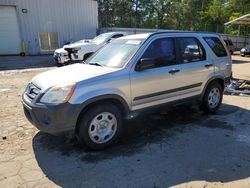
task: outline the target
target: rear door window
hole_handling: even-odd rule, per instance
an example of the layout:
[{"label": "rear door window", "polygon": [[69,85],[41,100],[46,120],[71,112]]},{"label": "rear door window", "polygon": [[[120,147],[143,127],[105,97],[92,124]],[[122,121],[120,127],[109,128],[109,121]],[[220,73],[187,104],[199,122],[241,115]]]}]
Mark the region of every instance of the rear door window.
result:
[{"label": "rear door window", "polygon": [[182,37],[177,39],[179,45],[181,60],[182,63],[188,63],[193,62],[202,61],[206,59],[206,56],[204,48],[198,40],[199,39],[197,39],[193,37]]},{"label": "rear door window", "polygon": [[204,39],[209,46],[216,55],[218,57],[222,57],[227,56],[227,54],[226,50],[221,42],[219,38],[215,37],[204,37]]}]

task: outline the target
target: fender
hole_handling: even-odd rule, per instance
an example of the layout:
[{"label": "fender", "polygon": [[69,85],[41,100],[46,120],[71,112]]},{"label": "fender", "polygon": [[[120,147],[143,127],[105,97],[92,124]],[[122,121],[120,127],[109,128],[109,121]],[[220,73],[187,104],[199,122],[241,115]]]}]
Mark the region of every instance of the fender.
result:
[{"label": "fender", "polygon": [[81,94],[78,91],[79,95],[75,96],[74,97],[70,99],[69,103],[79,105],[80,107],[80,111],[79,113],[87,106],[92,103],[103,100],[115,100],[117,101],[122,105],[123,109],[126,113],[130,111],[129,99],[127,99],[125,94],[121,91],[117,89],[113,88],[104,88],[106,89],[102,89],[91,91],[86,92],[88,93]]},{"label": "fender", "polygon": [[81,104],[79,104],[79,109],[77,115],[76,121],[75,123],[77,126],[77,123],[82,112],[84,112],[88,107],[88,105],[90,105],[94,103],[99,101],[112,100],[117,100],[115,101],[119,102],[119,107],[123,108],[121,109],[123,113],[124,117],[127,117],[130,111],[129,107],[125,100],[120,96],[116,94],[104,94],[106,95],[97,96],[87,100]]},{"label": "fender", "polygon": [[104,96],[111,95],[118,96],[124,100],[128,105],[129,107],[129,97],[131,96],[126,96],[124,92],[117,88],[113,88],[109,87],[107,88],[93,89],[93,88],[87,91],[87,90],[81,89],[80,88],[78,92],[74,92],[74,94],[70,100],[69,102],[72,104],[81,104],[90,99],[95,98],[100,96]]},{"label": "fender", "polygon": [[116,94],[104,94],[106,95],[97,96],[90,99],[89,99],[81,104],[82,111],[87,105],[88,105],[95,102],[104,100],[109,99],[114,99],[120,102],[124,108],[126,112],[129,112],[129,110],[130,112],[129,107],[126,101],[120,96]]}]

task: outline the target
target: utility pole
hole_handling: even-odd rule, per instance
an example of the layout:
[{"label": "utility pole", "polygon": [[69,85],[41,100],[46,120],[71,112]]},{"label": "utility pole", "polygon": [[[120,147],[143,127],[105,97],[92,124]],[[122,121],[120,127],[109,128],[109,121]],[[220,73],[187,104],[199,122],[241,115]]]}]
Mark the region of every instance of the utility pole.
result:
[{"label": "utility pole", "polygon": [[137,24],[138,18],[137,19],[138,15],[138,0],[135,0],[135,26],[134,24],[135,30],[137,28]]}]

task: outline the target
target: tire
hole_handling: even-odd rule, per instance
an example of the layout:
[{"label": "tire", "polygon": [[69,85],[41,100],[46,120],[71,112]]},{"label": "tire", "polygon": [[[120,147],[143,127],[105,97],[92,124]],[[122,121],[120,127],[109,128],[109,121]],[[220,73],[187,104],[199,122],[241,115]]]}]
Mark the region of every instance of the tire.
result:
[{"label": "tire", "polygon": [[25,52],[21,52],[20,55],[21,56],[23,57],[26,56]]},{"label": "tire", "polygon": [[56,62],[56,66],[59,67],[65,66],[64,65],[64,64]]},{"label": "tire", "polygon": [[209,84],[206,90],[205,94],[203,98],[200,106],[201,110],[202,110],[207,113],[215,113],[219,108],[221,104],[223,97],[223,90],[221,85],[217,82],[213,82]]},{"label": "tire", "polygon": [[118,107],[111,103],[100,103],[102,104],[95,105],[90,107],[90,108],[87,112],[83,114],[77,126],[77,130],[76,132],[78,140],[81,144],[85,145],[90,148],[94,150],[98,150],[103,149],[109,146],[110,146],[118,141],[121,135],[122,131],[122,116],[120,111]]},{"label": "tire", "polygon": [[244,55],[246,54],[241,54],[242,57],[246,56]]}]

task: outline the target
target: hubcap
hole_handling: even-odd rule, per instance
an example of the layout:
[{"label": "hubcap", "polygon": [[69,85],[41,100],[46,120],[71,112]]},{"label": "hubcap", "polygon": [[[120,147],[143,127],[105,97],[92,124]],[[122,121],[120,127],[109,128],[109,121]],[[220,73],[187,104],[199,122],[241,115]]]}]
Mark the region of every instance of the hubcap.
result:
[{"label": "hubcap", "polygon": [[113,138],[114,134],[116,133],[117,127],[117,120],[115,116],[112,113],[108,112],[103,112],[94,117],[89,127],[88,133],[90,137],[91,140],[96,143],[101,144],[108,142],[109,140]]},{"label": "hubcap", "polygon": [[216,108],[220,101],[221,95],[220,97],[220,92],[218,88],[213,88],[210,92],[208,96],[208,103],[210,108]]}]

